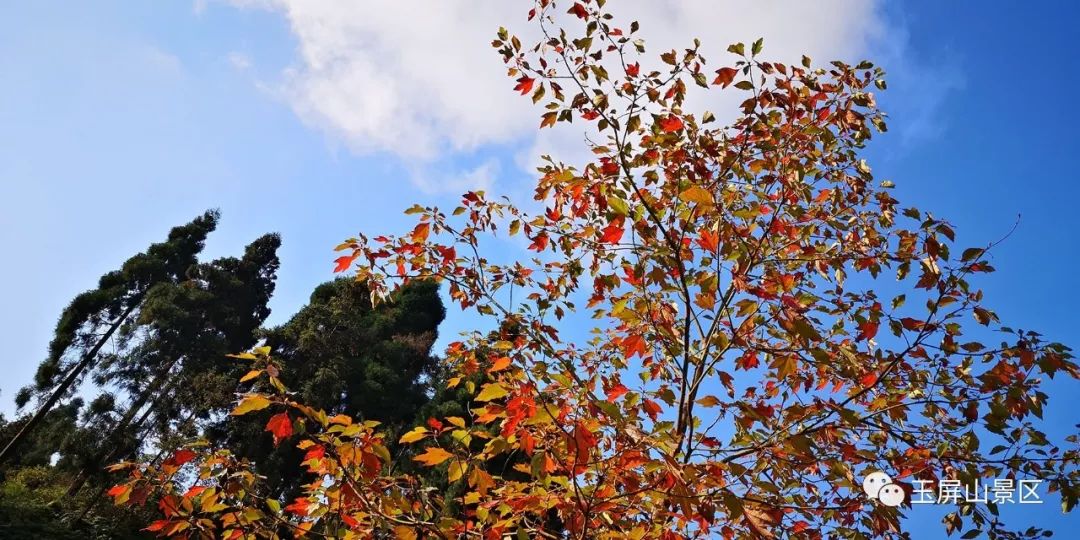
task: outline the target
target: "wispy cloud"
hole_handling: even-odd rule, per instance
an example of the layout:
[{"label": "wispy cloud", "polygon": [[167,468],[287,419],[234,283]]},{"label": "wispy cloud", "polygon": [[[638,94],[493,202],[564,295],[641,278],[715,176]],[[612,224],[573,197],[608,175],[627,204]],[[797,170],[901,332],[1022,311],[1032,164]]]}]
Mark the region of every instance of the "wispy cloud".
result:
[{"label": "wispy cloud", "polygon": [[226,57],[227,60],[232,67],[239,71],[243,71],[249,69],[252,65],[250,57],[245,53],[238,51],[231,51]]}]

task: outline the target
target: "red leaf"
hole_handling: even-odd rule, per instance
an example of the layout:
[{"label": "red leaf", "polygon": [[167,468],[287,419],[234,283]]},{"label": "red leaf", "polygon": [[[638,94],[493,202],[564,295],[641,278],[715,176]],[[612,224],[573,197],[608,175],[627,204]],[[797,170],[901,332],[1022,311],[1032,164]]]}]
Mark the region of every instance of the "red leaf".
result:
[{"label": "red leaf", "polygon": [[283,439],[293,435],[292,421],[286,412],[282,412],[270,418],[265,429],[273,434],[275,447]]},{"label": "red leaf", "polygon": [[683,129],[684,125],[680,118],[673,115],[671,115],[666,118],[660,120],[660,127],[665,132],[674,132]]},{"label": "red leaf", "polygon": [[115,497],[129,489],[129,486],[121,484],[120,485],[116,485],[111,488],[107,491],[107,495],[111,497]]},{"label": "red leaf", "polygon": [[515,91],[519,91],[522,95],[526,95],[532,90],[534,83],[534,79],[527,76],[523,76],[517,79],[518,84],[514,88]]},{"label": "red leaf", "polygon": [[160,530],[164,528],[165,526],[170,524],[170,521],[166,520],[156,520],[158,521],[153,521],[150,525],[143,529],[144,530],[150,532],[155,532]]},{"label": "red leaf", "polygon": [[575,3],[568,11],[567,13],[575,15],[578,17],[583,19],[587,17],[588,13],[584,6],[580,3]]},{"label": "red leaf", "polygon": [[714,84],[720,84],[724,88],[730,85],[734,79],[734,78],[737,73],[737,69],[726,67],[717,71],[717,76],[713,83]]},{"label": "red leaf", "polygon": [[869,387],[874,385],[878,381],[878,376],[876,372],[870,372],[862,377],[859,382],[865,387]]},{"label": "red leaf", "polygon": [[336,259],[335,262],[337,263],[334,269],[334,273],[339,273],[345,271],[350,267],[354,260],[354,256],[343,256]]},{"label": "red leaf", "polygon": [[753,369],[759,365],[759,360],[755,351],[748,351],[736,360],[736,366],[746,370]]},{"label": "red leaf", "polygon": [[634,77],[638,76],[640,71],[640,67],[639,63],[635,63],[626,66],[626,72],[629,76]]},{"label": "red leaf", "polygon": [[549,239],[547,233],[541,233],[531,239],[534,240],[528,249],[533,250],[540,252],[544,251],[548,245]]},{"label": "red leaf", "polygon": [[794,533],[798,533],[807,529],[811,526],[807,521],[799,520],[792,524],[791,531]]},{"label": "red leaf", "polygon": [[319,445],[311,448],[305,455],[303,459],[304,462],[314,459],[322,459],[325,455],[325,447]]},{"label": "red leaf", "polygon": [[641,335],[633,334],[625,337],[622,341],[622,349],[627,358],[631,358],[636,355],[640,356],[644,356],[646,349],[646,344]]},{"label": "red leaf", "polygon": [[868,320],[859,324],[860,335],[858,339],[865,340],[873,339],[878,331],[879,323]]},{"label": "red leaf", "polygon": [[622,224],[622,220],[617,220],[612,222],[602,230],[601,241],[607,243],[618,243],[621,239],[624,233]]},{"label": "red leaf", "polygon": [[659,414],[662,410],[659,404],[654,401],[647,399],[642,401],[642,406],[644,410],[650,417],[654,421],[656,421]]},{"label": "red leaf", "polygon": [[620,383],[613,386],[607,390],[606,394],[608,402],[613,402],[630,391],[627,387]]},{"label": "red leaf", "polygon": [[195,452],[189,449],[182,449],[174,453],[172,457],[167,460],[166,463],[175,467],[179,467],[195,458],[196,454]]}]

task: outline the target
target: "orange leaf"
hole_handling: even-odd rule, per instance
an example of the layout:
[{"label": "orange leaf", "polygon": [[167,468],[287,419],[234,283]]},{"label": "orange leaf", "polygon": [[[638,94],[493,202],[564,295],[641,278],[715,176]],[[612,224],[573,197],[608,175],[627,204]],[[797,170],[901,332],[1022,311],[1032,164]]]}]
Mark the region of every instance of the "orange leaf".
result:
[{"label": "orange leaf", "polygon": [[120,505],[128,501],[131,495],[131,485],[116,485],[107,492],[108,495],[114,498],[114,502],[116,505]]},{"label": "orange leaf", "polygon": [[298,515],[307,515],[310,503],[307,499],[303,498],[296,498],[293,503],[285,507],[285,510]]},{"label": "orange leaf", "polygon": [[273,434],[275,447],[283,439],[293,435],[292,421],[286,412],[282,412],[270,418],[265,429]]},{"label": "orange leaf", "polygon": [[171,523],[167,520],[158,520],[154,521],[148,526],[142,530],[150,532],[155,532],[160,530],[164,528],[165,526]]},{"label": "orange leaf", "polygon": [[682,121],[678,116],[671,115],[666,118],[660,120],[660,127],[665,132],[674,132],[683,129],[684,125]]},{"label": "orange leaf", "polygon": [[495,359],[492,365],[488,371],[489,373],[503,370],[507,368],[511,363],[511,358],[505,356]]},{"label": "orange leaf", "polygon": [[420,243],[425,241],[428,237],[430,233],[430,224],[426,222],[422,222],[416,226],[411,234],[411,240],[416,243]]},{"label": "orange leaf", "polygon": [[726,67],[717,71],[717,77],[712,84],[721,84],[723,89],[730,85],[734,79],[734,78],[737,73],[737,69]]},{"label": "orange leaf", "polygon": [[334,269],[334,273],[339,273],[345,271],[350,267],[354,260],[354,256],[343,256],[335,259],[336,265]]},{"label": "orange leaf", "polygon": [[697,242],[699,245],[707,251],[714,253],[718,251],[719,245],[719,236],[717,232],[705,230],[701,232]]},{"label": "orange leaf", "polygon": [[414,457],[413,459],[430,467],[435,466],[454,456],[452,454],[438,447],[429,447],[424,453]]},{"label": "orange leaf", "polygon": [[551,127],[555,125],[557,121],[557,113],[554,111],[545,113],[542,117],[542,121],[540,125],[541,129],[545,127]]}]

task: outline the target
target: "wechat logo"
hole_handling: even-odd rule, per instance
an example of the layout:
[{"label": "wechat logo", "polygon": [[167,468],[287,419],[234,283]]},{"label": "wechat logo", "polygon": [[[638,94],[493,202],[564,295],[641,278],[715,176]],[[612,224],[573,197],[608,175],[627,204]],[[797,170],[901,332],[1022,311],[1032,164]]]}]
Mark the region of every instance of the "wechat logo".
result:
[{"label": "wechat logo", "polygon": [[906,495],[904,489],[893,481],[890,476],[883,472],[879,471],[874,471],[865,477],[863,481],[863,490],[869,498],[878,500],[887,507],[898,507],[904,502]]}]

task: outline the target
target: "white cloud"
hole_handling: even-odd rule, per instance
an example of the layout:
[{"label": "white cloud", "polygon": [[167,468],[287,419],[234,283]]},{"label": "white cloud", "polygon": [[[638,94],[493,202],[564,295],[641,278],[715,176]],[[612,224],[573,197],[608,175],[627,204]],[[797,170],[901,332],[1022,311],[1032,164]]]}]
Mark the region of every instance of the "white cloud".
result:
[{"label": "white cloud", "polygon": [[500,168],[499,162],[494,159],[488,159],[479,165],[468,169],[449,172],[442,172],[441,168],[419,164],[411,168],[410,174],[411,182],[425,193],[432,194],[452,194],[456,195],[467,191],[490,190],[494,184]]},{"label": "white cloud", "polygon": [[[570,163],[584,155],[582,124],[537,132],[540,109],[510,90],[514,84],[490,42],[500,25],[524,37],[537,29],[524,18],[530,3],[489,0],[414,3],[385,0],[231,0],[235,5],[279,11],[287,20],[298,42],[298,59],[285,73],[277,94],[285,98],[304,122],[346,145],[354,153],[384,152],[396,155],[417,167],[439,160],[454,152],[467,152],[493,145],[511,145],[518,152],[517,163],[530,172],[538,154],[550,152]],[[640,20],[651,62],[662,50],[686,48],[694,37],[701,37],[706,55],[714,69],[728,63],[727,44],[764,37],[767,57],[793,63],[805,53],[819,62],[835,59],[858,60],[883,51],[890,61],[902,62],[906,37],[897,40],[885,21],[880,2],[861,0],[831,0],[819,2],[717,2],[710,0],[621,0],[607,5],[620,21]],[[731,97],[710,98],[702,104],[721,115]]]},{"label": "white cloud", "polygon": [[239,71],[243,71],[249,69],[252,65],[250,57],[245,53],[238,51],[231,51],[226,57],[227,60],[233,68]]}]

